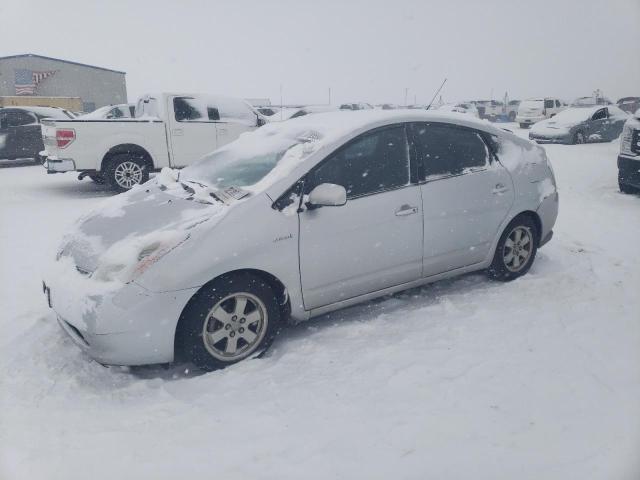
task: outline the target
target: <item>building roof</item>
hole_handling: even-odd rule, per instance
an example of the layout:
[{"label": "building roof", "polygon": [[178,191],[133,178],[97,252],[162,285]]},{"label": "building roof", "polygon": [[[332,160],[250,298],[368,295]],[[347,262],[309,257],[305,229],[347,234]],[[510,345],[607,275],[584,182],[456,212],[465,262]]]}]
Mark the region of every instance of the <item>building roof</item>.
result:
[{"label": "building roof", "polygon": [[23,54],[7,56],[0,57],[0,61],[8,59],[19,58],[31,57],[38,58],[60,62],[79,66],[101,70],[107,71],[120,74],[126,74],[126,72],[85,64],[52,57],[49,57],[41,55],[28,53],[29,54]]}]

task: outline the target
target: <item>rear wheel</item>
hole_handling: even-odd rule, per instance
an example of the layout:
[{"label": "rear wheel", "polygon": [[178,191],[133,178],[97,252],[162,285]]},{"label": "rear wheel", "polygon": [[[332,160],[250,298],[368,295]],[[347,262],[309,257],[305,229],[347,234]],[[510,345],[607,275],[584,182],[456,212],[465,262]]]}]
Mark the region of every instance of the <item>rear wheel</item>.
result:
[{"label": "rear wheel", "polygon": [[585,142],[585,137],[583,133],[581,132],[576,132],[574,135],[573,140],[573,144],[584,144]]},{"label": "rear wheel", "polygon": [[510,223],[504,231],[498,243],[492,263],[488,270],[488,274],[491,278],[502,281],[509,281],[519,277],[527,273],[531,266],[535,258],[537,252],[538,234],[537,227],[534,221],[528,215],[520,215],[510,222]]},{"label": "rear wheel", "polygon": [[247,358],[258,356],[265,352],[275,337],[280,327],[281,315],[276,295],[270,285],[261,278],[248,273],[238,273],[221,277],[197,293],[181,316],[176,334],[175,345],[177,356],[183,360],[190,361],[204,370],[213,370],[223,368]]},{"label": "rear wheel", "polygon": [[111,188],[120,192],[126,191],[132,188],[137,184],[145,183],[149,178],[149,173],[146,163],[142,157],[129,154],[120,154],[112,157],[109,161],[104,175]]}]

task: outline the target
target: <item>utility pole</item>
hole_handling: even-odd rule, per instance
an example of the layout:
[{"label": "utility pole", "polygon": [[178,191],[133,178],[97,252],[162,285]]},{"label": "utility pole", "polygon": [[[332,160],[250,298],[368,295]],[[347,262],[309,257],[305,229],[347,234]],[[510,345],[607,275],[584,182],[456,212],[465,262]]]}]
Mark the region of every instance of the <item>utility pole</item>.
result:
[{"label": "utility pole", "polygon": [[405,87],[404,102],[404,106],[406,107],[409,105],[407,104],[408,98],[408,87]]}]

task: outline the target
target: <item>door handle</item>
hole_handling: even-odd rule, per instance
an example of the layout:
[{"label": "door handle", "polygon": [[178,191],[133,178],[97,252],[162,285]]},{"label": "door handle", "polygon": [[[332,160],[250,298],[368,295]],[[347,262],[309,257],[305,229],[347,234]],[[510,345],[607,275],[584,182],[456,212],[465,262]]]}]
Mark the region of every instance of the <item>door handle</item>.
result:
[{"label": "door handle", "polygon": [[180,129],[177,128],[172,130],[172,135],[177,136],[182,136],[184,134],[184,130],[180,128]]},{"label": "door handle", "polygon": [[399,208],[399,209],[395,211],[395,215],[398,216],[405,216],[414,214],[418,212],[418,207],[411,206],[407,204],[403,205]]},{"label": "door handle", "polygon": [[492,191],[493,194],[496,195],[500,195],[508,191],[510,189],[501,183],[498,183]]}]

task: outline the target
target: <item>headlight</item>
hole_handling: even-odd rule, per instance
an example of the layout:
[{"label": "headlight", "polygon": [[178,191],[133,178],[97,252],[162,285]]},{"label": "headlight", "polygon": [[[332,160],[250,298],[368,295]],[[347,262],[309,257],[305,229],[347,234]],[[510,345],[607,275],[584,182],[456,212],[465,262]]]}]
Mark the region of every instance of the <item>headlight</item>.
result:
[{"label": "headlight", "polygon": [[107,282],[114,281],[119,281],[123,283],[129,283],[137,278],[168,253],[188,240],[190,235],[182,233],[178,235],[174,232],[163,232],[159,234],[151,234],[140,238],[126,239],[113,245],[102,257],[97,268],[91,277],[97,280]]}]

